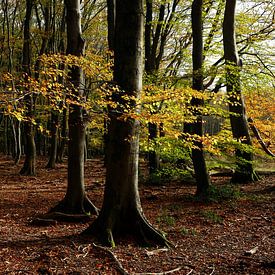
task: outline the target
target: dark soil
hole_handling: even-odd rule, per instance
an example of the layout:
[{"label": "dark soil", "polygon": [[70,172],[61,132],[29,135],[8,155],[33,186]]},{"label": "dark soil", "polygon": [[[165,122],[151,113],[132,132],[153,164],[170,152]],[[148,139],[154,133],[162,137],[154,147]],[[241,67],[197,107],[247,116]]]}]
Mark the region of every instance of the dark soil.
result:
[{"label": "dark soil", "polygon": [[[63,198],[66,188],[66,165],[58,165],[57,169],[51,170],[44,169],[47,160],[39,159],[36,177],[19,176],[18,172],[21,166],[14,166],[11,158],[0,156],[0,274],[120,274],[118,267],[118,260],[126,274],[147,273],[153,274],[177,269],[172,274],[275,274],[274,231],[274,189],[275,175],[267,175],[259,182],[238,187],[234,200],[204,203],[197,202],[192,198],[196,188],[190,184],[178,183],[171,183],[164,186],[140,186],[140,193],[144,212],[149,221],[156,227],[167,234],[167,237],[176,247],[169,249],[140,247],[131,239],[117,240],[117,247],[107,250],[93,245],[94,240],[78,236],[90,223],[70,223],[60,222],[42,226],[35,226],[30,222],[36,217],[46,212]],[[95,205],[100,208],[104,189],[104,170],[101,160],[88,160],[86,164],[86,187],[88,195]],[[221,187],[229,183],[229,177],[212,177],[214,185]],[[96,217],[91,217],[91,222]]]}]

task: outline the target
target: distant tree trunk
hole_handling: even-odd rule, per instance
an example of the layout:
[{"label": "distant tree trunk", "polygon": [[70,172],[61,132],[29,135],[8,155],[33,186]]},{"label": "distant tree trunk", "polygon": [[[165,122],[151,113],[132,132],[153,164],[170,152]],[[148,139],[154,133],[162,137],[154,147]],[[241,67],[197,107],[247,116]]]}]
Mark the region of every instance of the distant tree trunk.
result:
[{"label": "distant tree trunk", "polygon": [[50,131],[51,135],[50,139],[50,143],[49,158],[46,168],[53,169],[54,169],[56,165],[57,153],[57,137],[58,131],[59,117],[57,113],[54,112],[56,111],[52,111],[51,114],[51,119],[50,123],[51,123]]},{"label": "distant tree trunk", "polygon": [[[238,55],[236,43],[235,26],[235,16],[236,0],[227,0],[225,9],[223,25],[223,37],[224,53],[226,65],[227,92],[229,97],[229,110],[232,115],[230,115],[230,120],[233,136],[238,141],[243,144],[250,146],[252,145],[246,113],[244,100],[242,95],[240,75],[241,67],[241,61]],[[254,171],[252,162],[253,160],[253,155],[251,151],[240,148],[236,148],[236,170],[232,178],[232,182],[236,182],[243,183],[258,180],[258,176]]]},{"label": "distant tree trunk", "polygon": [[123,99],[123,95],[132,96],[139,99],[142,86],[142,57],[143,41],[142,37],[143,33],[143,4],[141,0],[116,0],[116,7],[115,35],[114,52],[114,80],[120,89],[120,92],[113,92],[113,100],[123,106],[118,109],[109,109],[109,119],[108,132],[109,136],[107,144],[106,167],[106,181],[103,205],[98,217],[84,233],[96,235],[102,243],[113,246],[115,245],[113,237],[129,235],[139,238],[140,241],[164,245],[166,241],[161,234],[150,225],[144,216],[141,206],[138,189],[138,182],[139,122],[134,118],[121,119],[121,113],[125,112],[126,103],[130,104],[132,108],[138,111],[134,100],[130,102]]},{"label": "distant tree trunk", "polygon": [[[34,137],[34,129],[32,120],[33,116],[34,106],[34,100],[32,94],[27,94],[24,99],[27,109],[27,118],[28,120],[24,122],[24,130],[26,137],[25,157],[24,164],[20,172],[21,175],[36,175],[36,149]],[[26,84],[29,82],[28,78],[31,74],[30,68],[31,60],[31,45],[30,26],[31,18],[32,14],[33,0],[26,0],[26,14],[24,24],[24,34],[23,55],[23,59],[22,63],[23,71],[25,75]]]},{"label": "distant tree trunk", "polygon": [[[160,64],[163,57],[165,45],[167,42],[167,38],[169,33],[171,29],[171,23],[178,4],[179,4],[179,0],[174,0],[168,3],[162,1],[159,7],[158,14],[157,26],[153,29],[152,26],[156,22],[153,22],[153,9],[154,5],[153,0],[146,0],[146,11],[145,34],[145,71],[147,75],[153,77],[157,77],[159,70]],[[156,172],[160,167],[160,157],[158,152],[154,149],[150,149],[148,153],[149,173],[152,174]],[[148,138],[150,143],[155,144],[155,140],[162,134],[158,130],[158,125],[155,123],[148,123],[148,131],[149,135]],[[157,114],[158,110],[152,112]]]},{"label": "distant tree trunk", "polygon": [[[55,211],[74,214],[87,214],[85,213],[97,214],[97,209],[90,201],[85,193],[84,178],[84,157],[85,135],[85,126],[83,116],[83,106],[76,104],[71,104],[69,107],[69,131],[68,154],[68,180],[67,191],[64,199],[55,207],[51,211]],[[65,0],[65,3],[67,10],[66,20],[67,24],[67,54],[78,56],[82,56],[84,49],[84,45],[85,43],[81,35],[81,25],[80,4],[80,0]],[[81,68],[77,66],[70,66],[70,79],[72,86],[72,93],[79,97],[80,102],[83,98],[83,73]]]},{"label": "distant tree trunk", "polygon": [[[68,130],[67,129],[67,110],[65,104],[65,100],[62,104],[63,108],[62,115],[62,117],[60,125],[61,129],[59,135],[59,145],[57,149],[57,153],[56,160],[57,162],[62,163],[64,160],[65,147],[67,143]],[[60,42],[58,48],[59,53],[65,53],[65,42],[63,36],[64,31],[65,33],[66,27],[66,21],[65,14],[66,10],[64,6],[60,30],[60,38],[61,36]],[[60,83],[64,84],[64,80],[62,76],[59,79]],[[64,66],[62,63],[60,66],[60,70],[64,70]]]},{"label": "distant tree trunk", "polygon": [[[192,89],[199,91],[203,91],[203,33],[202,10],[203,0],[194,0],[192,4],[192,10],[191,14],[192,24],[193,48],[192,51],[193,73],[193,82]],[[210,183],[210,179],[207,168],[204,154],[202,141],[196,140],[194,143],[195,148],[192,148],[192,160],[194,168],[197,187],[196,196],[202,199],[207,197],[208,190]],[[202,138],[203,132],[202,115],[196,110],[197,120],[190,125],[191,129],[190,133]],[[191,105],[195,107],[199,107],[204,104],[203,100],[195,98],[192,98]]]},{"label": "distant tree trunk", "polygon": [[57,158],[57,162],[62,163],[64,160],[65,147],[67,143],[67,139],[68,133],[67,128],[67,109],[64,108],[63,110],[62,117],[61,128],[60,139],[60,143],[58,149]]},{"label": "distant tree trunk", "polygon": [[10,121],[12,129],[13,139],[13,157],[16,165],[17,164],[18,164],[20,160],[22,152],[21,145],[21,130],[20,125],[21,127],[21,123],[18,119],[14,118],[11,118]]}]

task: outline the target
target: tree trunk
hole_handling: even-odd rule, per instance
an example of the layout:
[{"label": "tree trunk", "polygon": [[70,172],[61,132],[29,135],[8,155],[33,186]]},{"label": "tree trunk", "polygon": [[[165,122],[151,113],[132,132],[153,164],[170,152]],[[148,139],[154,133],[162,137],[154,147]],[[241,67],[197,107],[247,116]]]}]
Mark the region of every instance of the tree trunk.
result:
[{"label": "tree trunk", "polygon": [[[202,10],[203,0],[194,0],[192,6],[191,18],[192,20],[192,25],[193,47],[192,52],[193,74],[193,82],[192,87],[194,90],[201,91],[203,90],[203,33]],[[194,141],[194,148],[192,148],[192,160],[194,168],[197,187],[196,196],[203,199],[207,197],[208,190],[210,183],[210,179],[207,168],[204,154],[202,141],[198,139]],[[194,134],[198,137],[202,137],[203,133],[202,116],[197,110],[197,119],[191,126],[191,134]],[[192,98],[191,102],[192,106],[197,107],[202,106],[204,103],[202,99]]]},{"label": "tree trunk", "polygon": [[[149,149],[148,156],[149,174],[151,175],[155,173],[160,167],[160,158],[158,152],[157,153],[155,149]],[[157,124],[153,123],[148,123],[149,141],[149,142],[153,143],[153,146],[156,142],[156,138],[158,137],[158,128]]]},{"label": "tree trunk", "polygon": [[[225,9],[223,25],[223,37],[224,53],[226,65],[227,92],[229,97],[229,102],[230,120],[233,136],[240,143],[250,146],[252,145],[245,109],[245,105],[241,90],[241,82],[240,78],[241,62],[238,55],[236,43],[235,26],[235,16],[236,0],[227,0]],[[243,183],[258,180],[258,177],[253,168],[253,155],[250,148],[244,149],[240,145],[240,148],[237,148],[235,153],[236,159],[236,170],[231,180],[235,182]]]},{"label": "tree trunk", "polygon": [[[64,199],[55,207],[50,211],[55,211],[73,214],[84,214],[88,213],[93,214],[97,214],[97,210],[85,194],[84,179],[84,157],[85,135],[85,126],[83,116],[83,107],[79,104],[74,104],[74,103],[69,106],[69,131],[68,154],[68,180],[67,191]],[[67,9],[67,14],[66,18],[67,26],[67,54],[78,56],[83,54],[85,42],[81,36],[81,25],[80,4],[80,0],[65,0],[65,4]],[[82,69],[77,66],[72,66],[70,69],[70,79],[72,86],[73,84],[72,92],[75,96],[79,97],[79,101],[83,100],[83,76]]]},{"label": "tree trunk", "polygon": [[52,111],[51,118],[51,128],[50,132],[51,134],[50,141],[50,145],[49,158],[46,168],[53,169],[55,168],[57,156],[57,137],[59,118],[58,114],[55,113],[55,111]]},{"label": "tree trunk", "polygon": [[138,238],[141,242],[165,245],[166,241],[163,236],[150,225],[144,216],[141,206],[138,189],[138,182],[139,122],[135,119],[131,118],[121,119],[120,115],[124,112],[127,104],[137,111],[134,100],[130,102],[122,98],[124,94],[139,99],[142,86],[142,56],[143,42],[142,38],[143,32],[143,4],[141,0],[116,0],[116,7],[115,35],[114,52],[114,80],[121,91],[113,93],[113,100],[122,106],[116,110],[109,108],[109,115],[108,136],[106,162],[106,181],[103,205],[98,217],[84,233],[96,235],[103,244],[113,246],[115,245],[113,237],[131,235]]},{"label": "tree trunk", "polygon": [[57,162],[62,163],[63,163],[64,159],[65,147],[66,146],[68,133],[67,128],[67,110],[68,109],[64,108],[62,114],[61,132],[60,135],[60,143],[58,149],[57,158]]},{"label": "tree trunk", "polygon": [[[32,120],[33,116],[34,106],[34,99],[32,94],[27,94],[24,99],[27,109],[27,121],[24,122],[24,131],[26,136],[25,157],[24,164],[20,172],[21,175],[36,175],[36,149],[34,137],[34,129]],[[26,0],[26,14],[24,24],[24,33],[23,56],[23,60],[22,64],[24,75],[26,82],[25,84],[28,85],[28,78],[31,74],[30,70],[31,56],[30,52],[31,50],[31,46],[30,25],[32,13],[33,1],[31,0]]]}]

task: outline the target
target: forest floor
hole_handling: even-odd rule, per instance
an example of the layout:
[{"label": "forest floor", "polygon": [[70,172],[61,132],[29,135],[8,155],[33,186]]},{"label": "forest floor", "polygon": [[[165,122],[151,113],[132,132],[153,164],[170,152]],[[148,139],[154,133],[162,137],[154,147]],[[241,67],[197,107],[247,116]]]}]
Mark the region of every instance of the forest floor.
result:
[{"label": "forest floor", "polygon": [[[137,246],[131,239],[118,240],[115,248],[107,250],[93,244],[94,240],[78,236],[95,217],[91,217],[91,221],[86,223],[68,223],[62,222],[45,226],[36,226],[31,223],[32,219],[46,212],[63,198],[66,188],[66,165],[59,165],[55,170],[48,170],[44,168],[46,161],[40,158],[38,162],[37,177],[18,176],[19,166],[14,166],[12,160],[0,155],[0,274],[121,274],[118,270],[118,261],[127,274],[210,274],[275,274],[274,225],[274,207],[275,175],[264,176],[258,183],[237,186],[234,190],[234,199],[221,202],[215,201],[207,203],[196,202],[193,198],[195,186],[185,183],[172,183],[161,186],[152,186],[144,185],[140,186],[140,193],[144,212],[149,221],[156,227],[167,234],[167,238],[176,246],[170,249],[161,248],[146,248]],[[101,206],[104,187],[104,170],[101,160],[88,160],[86,164],[85,176],[86,188],[88,194],[97,207]],[[228,189],[229,177],[212,177],[213,184],[223,189],[225,194],[233,189]]]}]

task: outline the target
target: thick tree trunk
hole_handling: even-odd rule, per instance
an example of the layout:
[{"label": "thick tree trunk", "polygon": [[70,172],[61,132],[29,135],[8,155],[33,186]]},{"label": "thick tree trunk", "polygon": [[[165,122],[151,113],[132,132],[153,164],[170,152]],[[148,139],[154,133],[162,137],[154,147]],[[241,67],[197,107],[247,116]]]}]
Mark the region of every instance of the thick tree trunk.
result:
[{"label": "thick tree trunk", "polygon": [[123,95],[127,95],[139,98],[142,85],[142,56],[143,42],[142,38],[143,20],[143,4],[141,0],[116,0],[116,7],[115,35],[114,54],[114,79],[121,91],[113,93],[113,100],[120,104],[121,108],[113,110],[109,109],[109,116],[110,122],[108,128],[109,137],[107,144],[106,169],[106,181],[103,205],[98,217],[84,233],[96,235],[102,243],[113,246],[115,245],[113,237],[131,235],[138,238],[141,242],[165,245],[166,242],[162,235],[149,224],[143,214],[140,202],[138,187],[138,182],[139,124],[137,120],[130,118],[123,120],[120,116],[125,110],[127,104],[131,104],[132,108],[136,109],[134,101],[130,102],[123,99]]},{"label": "thick tree trunk", "polygon": [[[235,26],[235,16],[236,0],[227,0],[225,9],[223,25],[223,37],[224,53],[226,66],[227,91],[229,98],[229,110],[232,115],[230,115],[230,120],[233,136],[238,141],[243,144],[250,146],[252,145],[245,109],[245,105],[241,90],[241,82],[240,78],[241,62],[238,55],[236,43]],[[236,170],[232,178],[232,182],[236,182],[243,183],[258,180],[258,177],[253,168],[253,154],[249,149],[236,148]]]},{"label": "thick tree trunk", "polygon": [[[84,157],[85,135],[85,126],[83,116],[83,106],[76,104],[71,104],[69,108],[69,131],[68,154],[68,180],[67,191],[65,197],[62,202],[50,211],[53,211],[63,212],[73,214],[84,214],[86,213],[97,214],[97,210],[96,208],[87,197],[85,193],[84,180]],[[67,26],[67,54],[78,56],[82,56],[84,49],[84,41],[81,35],[81,25],[80,4],[80,0],[65,0],[65,4],[67,9],[67,14],[66,18]],[[72,66],[70,69],[70,81],[73,86],[72,91],[79,98],[80,102],[83,100],[83,76],[82,69],[77,66]]]},{"label": "thick tree trunk", "polygon": [[[192,87],[194,90],[203,91],[203,33],[202,10],[203,0],[194,0],[192,6],[192,11],[191,15],[192,23],[193,47],[192,52],[193,74],[193,83]],[[192,148],[192,160],[194,168],[197,187],[196,196],[203,199],[207,197],[208,190],[210,183],[210,179],[207,168],[202,143],[199,139],[194,142],[194,148]],[[203,133],[202,120],[202,115],[197,112],[197,119],[191,126],[191,134],[194,134],[198,137],[202,137]],[[196,107],[202,106],[204,104],[203,100],[199,99],[193,98],[191,104]]]},{"label": "thick tree trunk", "polygon": [[[28,120],[24,122],[24,127],[26,138],[25,157],[24,164],[20,172],[21,175],[36,175],[36,149],[34,137],[34,127],[32,121],[33,114],[34,108],[34,99],[32,94],[27,94],[24,99],[27,109],[27,118]],[[33,0],[26,0],[26,14],[24,24],[24,35],[23,56],[23,60],[22,64],[23,70],[25,74],[26,83],[28,83],[28,76],[30,76],[30,66],[31,60],[30,62],[31,56],[30,52],[31,50],[31,45],[30,38],[31,40],[30,31],[30,26],[33,3]]]}]

